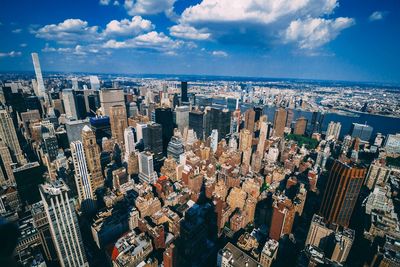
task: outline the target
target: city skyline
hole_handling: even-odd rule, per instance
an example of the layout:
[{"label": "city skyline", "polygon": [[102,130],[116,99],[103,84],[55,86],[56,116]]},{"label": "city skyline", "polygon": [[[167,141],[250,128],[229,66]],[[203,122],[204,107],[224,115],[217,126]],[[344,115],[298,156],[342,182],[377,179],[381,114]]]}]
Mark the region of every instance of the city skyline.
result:
[{"label": "city skyline", "polygon": [[268,3],[258,4],[254,1],[240,1],[230,7],[225,1],[199,1],[102,1],[78,3],[43,1],[34,5],[27,1],[17,6],[7,0],[0,16],[0,32],[6,41],[0,44],[0,71],[33,71],[30,53],[37,52],[41,60],[42,71],[144,74],[192,74],[282,78],[295,78],[383,82],[388,83],[400,83],[400,73],[397,67],[399,38],[399,18],[395,15],[400,9],[400,5],[394,1],[379,3],[368,1],[362,5],[341,1],[282,2],[271,7]]}]

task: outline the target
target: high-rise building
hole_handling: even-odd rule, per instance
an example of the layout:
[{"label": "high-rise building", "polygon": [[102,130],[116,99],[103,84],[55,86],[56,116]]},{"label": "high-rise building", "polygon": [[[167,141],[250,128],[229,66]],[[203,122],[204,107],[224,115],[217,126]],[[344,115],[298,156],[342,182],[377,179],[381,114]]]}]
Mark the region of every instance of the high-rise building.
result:
[{"label": "high-rise building", "polygon": [[156,123],[152,123],[152,124],[147,125],[147,127],[143,128],[143,138],[144,148],[153,152],[155,156],[157,159],[162,157],[163,153],[163,149],[162,128],[163,128],[160,124]]},{"label": "high-rise building", "polygon": [[194,110],[189,112],[189,128],[193,129],[198,139],[203,140],[204,134],[204,112],[203,112],[199,110]]},{"label": "high-rise building", "polygon": [[13,164],[11,156],[9,149],[6,145],[3,140],[0,140],[0,186],[7,185],[11,185],[15,184],[15,180],[12,168],[12,164]]},{"label": "high-rise building", "polygon": [[389,167],[385,166],[386,165],[381,162],[377,160],[373,162],[372,162],[368,170],[365,181],[365,185],[371,190],[376,186],[374,185],[384,185],[388,181],[389,177],[391,171]]},{"label": "high-rise building", "polygon": [[62,267],[72,266],[76,267],[81,266],[89,266],[86,257],[81,235],[77,216],[74,210],[74,201],[68,197],[69,187],[61,180],[54,181],[56,182],[42,184],[39,188],[41,197],[50,227],[50,231],[57,254],[59,263]]},{"label": "high-rise building", "polygon": [[213,129],[210,136],[211,139],[210,143],[210,147],[213,153],[215,153],[217,149],[218,143],[218,131],[217,129]]},{"label": "high-rise building", "polygon": [[338,140],[339,138],[341,127],[341,123],[339,122],[335,122],[331,121],[328,125],[328,127],[326,133],[326,139],[333,139]]},{"label": "high-rise building", "polygon": [[294,113],[292,109],[288,109],[287,111],[286,126],[287,128],[291,128],[292,123],[294,118]]},{"label": "high-rise building", "polygon": [[351,229],[345,228],[340,228],[335,225],[330,225],[325,222],[324,218],[318,215],[314,214],[311,223],[305,244],[314,246],[324,251],[325,256],[338,263],[342,264],[346,261],[355,238],[355,231]]},{"label": "high-rise building", "polygon": [[78,141],[70,143],[71,152],[74,165],[75,177],[75,181],[77,189],[78,195],[79,204],[85,208],[89,208],[94,198],[94,194],[92,188],[91,177],[87,168],[86,159],[82,142]]},{"label": "high-rise building", "polygon": [[83,129],[85,125],[89,125],[89,120],[85,119],[87,120],[70,120],[65,123],[66,130],[68,138],[68,142],[70,143],[74,141],[82,141],[82,136],[81,134]]},{"label": "high-rise building", "polygon": [[37,91],[39,94],[38,96],[44,97],[46,96],[46,92],[42,75],[41,68],[38,55],[37,53],[33,53],[31,54],[32,58],[34,67],[36,78],[37,87]]},{"label": "high-rise building", "polygon": [[58,154],[58,143],[55,133],[46,132],[42,134],[43,144],[43,148],[44,152],[48,155],[50,161],[54,161],[56,158]]},{"label": "high-rise building", "polygon": [[135,146],[136,144],[134,132],[134,128],[130,126],[126,128],[125,127],[124,134],[125,154],[124,157],[125,162],[128,162],[129,156],[131,153],[135,151]]},{"label": "high-rise building", "polygon": [[187,81],[182,81],[181,84],[181,103],[187,103],[189,102],[188,95],[188,85]]},{"label": "high-rise building", "polygon": [[244,114],[244,128],[248,130],[253,134],[255,125],[255,111],[252,109],[248,109]]},{"label": "high-rise building", "polygon": [[295,217],[296,211],[295,207],[290,199],[286,198],[288,197],[277,196],[274,201],[273,206],[272,222],[270,230],[270,238],[271,238],[277,241],[284,235],[291,233]]},{"label": "high-rise building", "polygon": [[183,133],[185,128],[188,128],[189,124],[189,106],[178,106],[180,107],[176,107],[175,111],[176,115],[176,124],[181,133]]},{"label": "high-rise building", "polygon": [[87,168],[90,174],[91,180],[90,178],[92,192],[95,193],[97,189],[104,185],[104,178],[102,172],[101,164],[100,159],[100,149],[96,141],[96,137],[94,133],[86,124],[82,130],[82,143],[86,160]]},{"label": "high-rise building", "polygon": [[296,120],[294,131],[294,134],[299,135],[304,135],[307,127],[307,119],[305,117],[301,117]]},{"label": "high-rise building", "polygon": [[78,115],[76,105],[74,93],[75,92],[71,89],[64,89],[62,92],[62,99],[64,107],[65,115],[66,113],[67,118],[74,119],[78,119]]},{"label": "high-rise building", "polygon": [[127,129],[127,118],[125,105],[116,105],[109,108],[110,115],[110,121],[112,136],[115,140],[116,139],[119,144],[124,144],[124,131],[126,127]]},{"label": "high-rise building", "polygon": [[90,85],[92,90],[99,90],[100,88],[100,82],[97,76],[91,76],[89,77],[90,81]]},{"label": "high-rise building", "polygon": [[252,150],[252,134],[249,130],[245,129],[242,129],[240,132],[239,143],[239,150],[243,153],[242,162],[242,167],[246,169],[246,173],[250,165],[251,156]]},{"label": "high-rise building", "polygon": [[23,164],[27,162],[22,152],[17,136],[14,126],[13,121],[10,115],[6,110],[2,109],[0,109],[0,139],[3,140],[10,150],[11,156],[15,158],[15,159],[19,164]]},{"label": "high-rise building", "polygon": [[279,108],[279,109],[275,111],[274,122],[274,126],[275,134],[273,134],[277,137],[283,137],[286,123],[287,113],[285,109],[281,108]]},{"label": "high-rise building", "polygon": [[224,138],[230,133],[230,129],[231,113],[228,109],[220,109],[207,107],[206,109],[204,126],[205,130],[205,138],[206,138],[211,135],[211,133],[213,129],[217,129],[218,130],[219,138],[218,136],[219,141]]},{"label": "high-rise building", "polygon": [[180,156],[181,155],[184,153],[184,146],[181,139],[175,136],[174,135],[171,139],[171,140],[168,145],[167,152],[168,157],[170,156],[174,158],[176,162],[179,162]]},{"label": "high-rise building", "polygon": [[364,141],[369,141],[371,137],[373,130],[374,129],[370,126],[366,124],[353,123],[350,130],[352,139],[357,137]]},{"label": "high-rise building", "polygon": [[167,151],[167,147],[170,140],[173,135],[174,126],[173,119],[173,114],[171,109],[169,108],[160,107],[155,109],[155,122],[161,125],[162,127],[162,140],[163,152],[165,155]]},{"label": "high-rise building", "polygon": [[139,179],[141,182],[145,182],[149,184],[154,184],[158,178],[157,174],[154,170],[153,161],[153,154],[147,151],[144,151],[139,154]]},{"label": "high-rise building", "polygon": [[261,165],[263,158],[265,150],[265,143],[267,138],[268,126],[266,119],[264,115],[265,120],[261,119],[260,124],[260,132],[259,139],[256,152],[253,154],[252,165],[252,170],[256,172],[259,172],[261,168]]},{"label": "high-rise building", "polygon": [[366,169],[353,163],[347,164],[336,159],[330,171],[330,172],[327,184],[321,205],[320,213],[328,222],[337,224],[346,227],[348,226],[355,205],[366,174]]},{"label": "high-rise building", "polygon": [[390,134],[387,136],[384,148],[388,154],[400,154],[400,133],[396,133],[398,134]]},{"label": "high-rise building", "polygon": [[271,266],[273,261],[276,259],[278,251],[279,244],[280,243],[273,239],[269,239],[265,244],[261,252],[260,259],[260,263],[262,267],[269,267]]},{"label": "high-rise building", "polygon": [[217,267],[244,267],[242,266],[251,267],[257,267],[261,266],[259,262],[245,252],[240,249],[231,243],[228,242],[223,249],[222,249],[218,252],[217,261]]},{"label": "high-rise building", "polygon": [[101,111],[103,115],[108,116],[110,116],[110,108],[114,106],[118,106],[120,105],[125,106],[124,93],[122,89],[110,88],[106,88],[108,89],[104,89],[100,90],[100,95],[99,93],[100,99]]}]

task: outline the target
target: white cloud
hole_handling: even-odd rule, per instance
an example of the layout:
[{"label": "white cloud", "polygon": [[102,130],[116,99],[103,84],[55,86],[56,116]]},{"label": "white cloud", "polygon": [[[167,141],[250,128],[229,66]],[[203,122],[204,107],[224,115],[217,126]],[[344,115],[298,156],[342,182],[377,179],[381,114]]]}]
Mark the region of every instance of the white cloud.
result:
[{"label": "white cloud", "polygon": [[110,1],[111,0],[100,0],[99,3],[101,5],[109,5]]},{"label": "white cloud", "polygon": [[108,36],[133,36],[143,32],[146,32],[154,29],[155,28],[153,24],[152,24],[150,20],[143,19],[141,16],[135,16],[130,20],[126,19],[120,20],[122,21],[113,20],[107,24],[106,28],[103,33]]},{"label": "white cloud", "polygon": [[343,29],[345,29],[355,24],[354,19],[341,17],[334,19],[310,18],[303,20],[299,19],[291,22],[288,28],[283,32],[284,40],[286,42],[293,42],[297,43],[300,49],[312,49],[320,47],[325,44],[335,39]]},{"label": "white cloud", "polygon": [[369,21],[376,21],[381,20],[385,17],[386,13],[387,12],[378,11],[376,11],[372,13],[369,17]]},{"label": "white cloud", "polygon": [[178,48],[182,46],[184,42],[173,40],[167,36],[163,33],[155,32],[157,31],[153,31],[124,41],[109,40],[102,46],[105,48],[115,49],[128,48],[142,48],[155,50],[162,51],[170,51]]},{"label": "white cloud", "polygon": [[337,0],[292,0],[270,1],[248,0],[203,0],[202,2],[194,6],[187,8],[182,14],[181,21],[188,23],[215,22],[245,22],[269,24],[287,16],[302,16],[306,15],[314,17],[326,14],[331,14],[338,5]]},{"label": "white cloud", "polygon": [[199,40],[205,40],[210,38],[211,34],[207,32],[207,29],[201,29],[199,30],[191,26],[179,24],[173,26],[169,29],[172,36],[186,39]]},{"label": "white cloud", "polygon": [[3,57],[14,57],[21,56],[22,54],[21,52],[17,51],[12,51],[10,52],[0,52],[0,58]]},{"label": "white cloud", "polygon": [[213,51],[212,54],[213,56],[222,57],[227,57],[228,55],[226,52],[222,51]]},{"label": "white cloud", "polygon": [[36,31],[36,37],[48,40],[52,40],[56,41],[60,43],[69,44],[78,42],[85,42],[97,40],[99,39],[98,26],[88,26],[88,22],[80,19],[68,19],[58,24],[53,24],[47,25],[41,28]]},{"label": "white cloud", "polygon": [[115,0],[113,3],[114,6],[119,6],[120,5],[119,1]]},{"label": "white cloud", "polygon": [[27,47],[27,44],[26,43],[22,43],[21,42],[20,47]]},{"label": "white cloud", "polygon": [[135,0],[137,1],[131,0],[125,0],[124,5],[125,9],[127,10],[128,14],[132,16],[140,14],[143,15],[149,15],[156,14],[164,12],[168,14],[169,13],[173,13],[173,6],[176,1],[177,0]]},{"label": "white cloud", "polygon": [[12,30],[12,33],[21,33],[22,31],[23,30],[19,28],[17,29]]}]

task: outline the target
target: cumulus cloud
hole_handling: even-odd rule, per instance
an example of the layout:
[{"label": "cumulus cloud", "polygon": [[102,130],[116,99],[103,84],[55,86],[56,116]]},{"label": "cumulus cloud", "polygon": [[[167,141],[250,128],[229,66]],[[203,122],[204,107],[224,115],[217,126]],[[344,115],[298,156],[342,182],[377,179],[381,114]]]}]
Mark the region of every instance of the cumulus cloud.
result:
[{"label": "cumulus cloud", "polygon": [[291,22],[289,26],[284,33],[284,40],[287,42],[294,42],[298,44],[299,48],[304,49],[312,49],[317,48],[335,39],[343,29],[345,29],[355,24],[354,19],[344,17],[340,17],[335,19],[310,18],[303,20],[299,19]]},{"label": "cumulus cloud", "polygon": [[369,17],[369,21],[376,21],[381,20],[385,17],[386,13],[387,12],[380,11],[376,11],[372,13]]},{"label": "cumulus cloud", "polygon": [[173,6],[176,1],[177,0],[125,0],[124,5],[125,9],[127,10],[128,14],[132,16],[140,14],[141,15],[151,15],[165,12],[166,13],[173,13]]},{"label": "cumulus cloud", "polygon": [[12,30],[12,33],[21,33],[22,31],[23,30],[19,28],[17,29]]},{"label": "cumulus cloud", "polygon": [[22,54],[21,52],[17,51],[13,51],[9,52],[0,52],[0,57],[14,57],[21,56]]},{"label": "cumulus cloud", "polygon": [[110,40],[106,42],[103,46],[105,48],[115,49],[130,48],[141,48],[154,50],[161,51],[171,51],[180,47],[183,45],[183,42],[174,40],[167,36],[163,33],[155,32],[157,31],[153,31],[148,33],[140,35],[134,38],[129,39],[122,41]]},{"label": "cumulus cloud", "polygon": [[104,34],[108,36],[132,36],[137,35],[140,33],[149,31],[154,29],[155,28],[151,21],[149,20],[144,19],[140,16],[135,16],[130,20],[126,19],[120,20],[122,21],[113,20],[108,23],[105,30],[104,29]]},{"label": "cumulus cloud", "polygon": [[26,43],[22,43],[21,42],[20,47],[27,47],[27,44]]},{"label": "cumulus cloud", "polygon": [[179,24],[180,25],[175,25],[170,28],[170,35],[176,37],[187,39],[198,40],[205,40],[210,38],[211,34],[207,32],[207,29],[201,29],[199,30],[191,26]]},{"label": "cumulus cloud", "polygon": [[48,40],[52,40],[61,43],[69,44],[71,43],[93,41],[99,38],[98,26],[88,26],[88,22],[80,19],[68,19],[58,24],[50,24],[38,29],[35,33],[36,33],[36,37]]},{"label": "cumulus cloud", "polygon": [[222,51],[213,51],[212,54],[213,56],[222,57],[227,57],[228,55],[226,52]]},{"label": "cumulus cloud", "polygon": [[109,5],[110,4],[110,0],[100,0],[99,3],[101,5]]}]

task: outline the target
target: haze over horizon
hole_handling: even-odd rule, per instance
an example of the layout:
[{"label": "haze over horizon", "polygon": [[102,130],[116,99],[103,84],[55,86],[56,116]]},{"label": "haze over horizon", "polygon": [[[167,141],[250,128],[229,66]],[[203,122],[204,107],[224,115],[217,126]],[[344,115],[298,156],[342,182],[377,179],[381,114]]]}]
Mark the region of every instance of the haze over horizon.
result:
[{"label": "haze over horizon", "polygon": [[0,15],[0,33],[4,40],[0,45],[0,71],[33,71],[30,53],[38,51],[43,71],[137,74],[204,75],[274,78],[287,78],[400,83],[399,53],[400,39],[400,19],[396,15],[400,10],[400,4],[396,1],[364,1],[362,5],[351,1],[322,0],[281,2],[273,5],[252,0],[240,1],[219,1],[213,0],[191,1],[161,0],[113,1],[107,0],[82,2],[48,1],[33,2],[24,0],[18,6],[8,0],[3,3],[3,11]]}]

